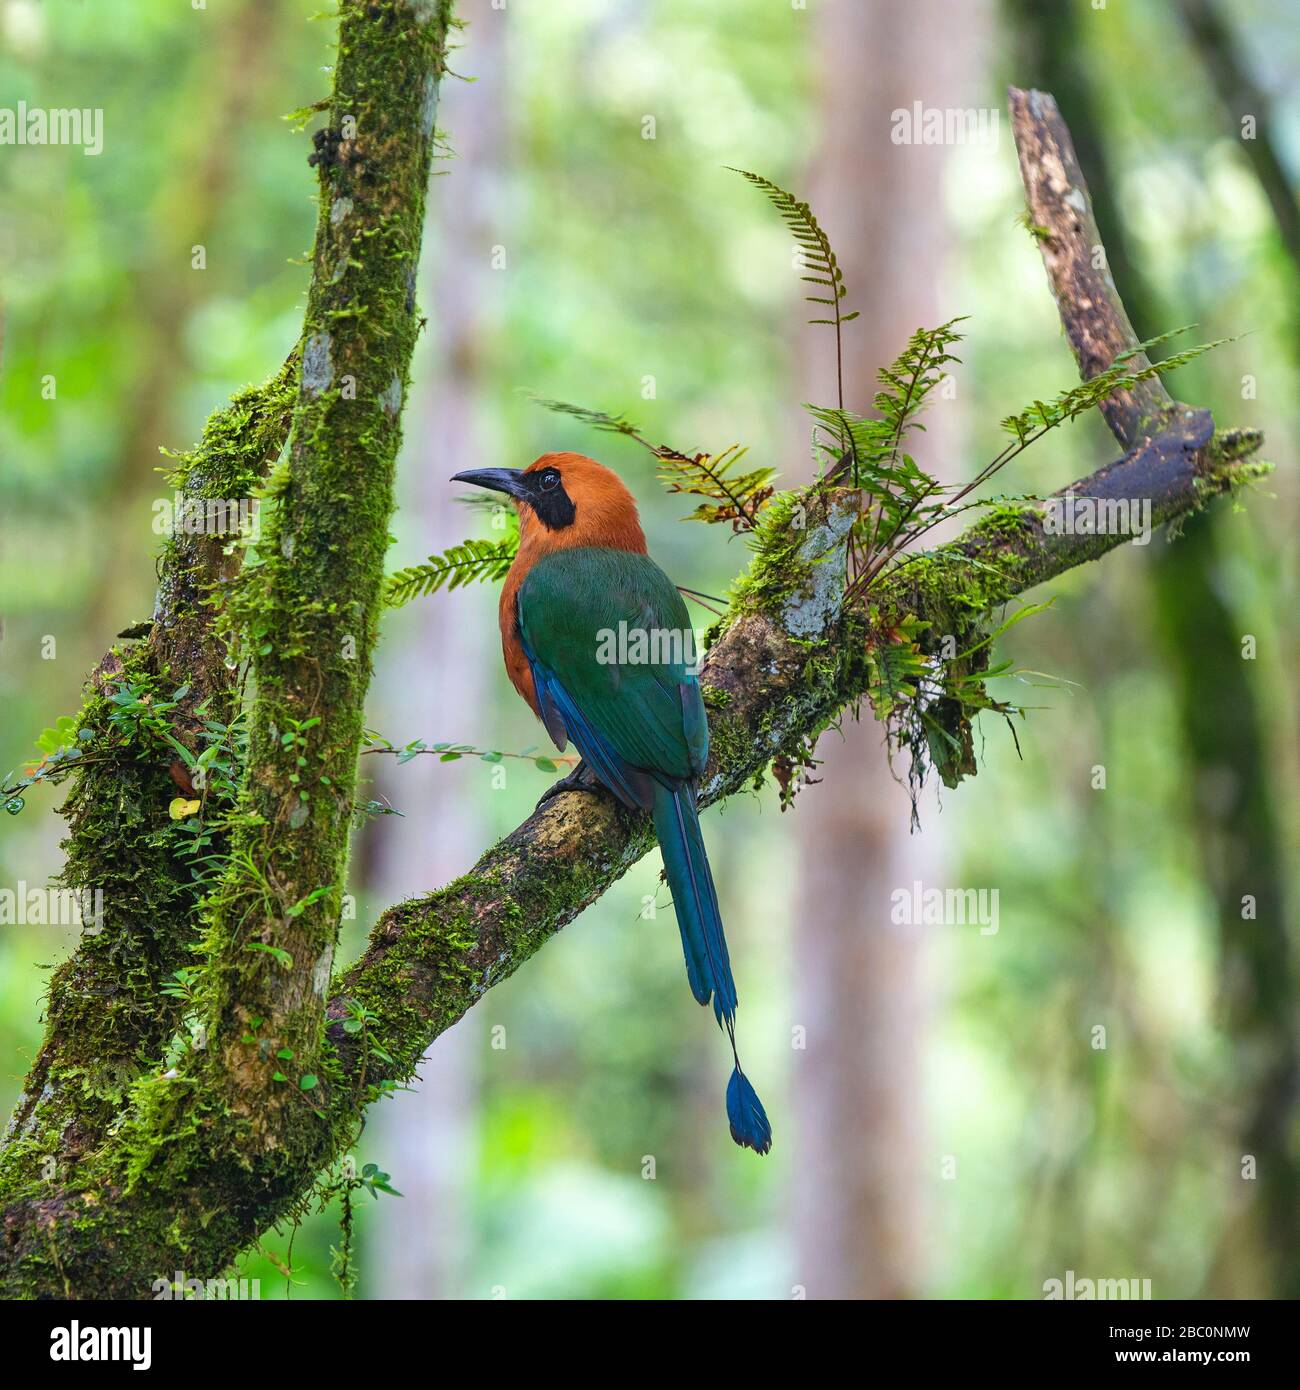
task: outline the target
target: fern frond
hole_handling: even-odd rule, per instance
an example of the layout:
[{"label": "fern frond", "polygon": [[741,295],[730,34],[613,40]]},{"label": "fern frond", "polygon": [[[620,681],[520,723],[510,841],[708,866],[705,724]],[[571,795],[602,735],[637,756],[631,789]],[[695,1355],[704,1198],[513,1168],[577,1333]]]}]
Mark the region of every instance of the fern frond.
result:
[{"label": "fern frond", "polygon": [[827,292],[823,295],[805,294],[805,302],[830,307],[834,317],[816,317],[809,320],[810,324],[826,325],[834,328],[836,341],[837,402],[842,409],[844,403],[843,380],[842,326],[858,317],[858,311],[842,312],[841,304],[847,293],[843,275],[828,237],[818,222],[809,205],[764,176],[732,166],[726,166],[760,190],[773,205],[791,233],[800,251],[802,268],[809,272],[800,279]]},{"label": "fern frond", "polygon": [[837,305],[847,295],[843,275],[828,237],[818,222],[809,205],[764,176],[732,166],[726,166],[764,193],[788,227],[801,252],[802,265],[809,272],[800,277],[804,282],[818,286],[827,291],[825,296],[804,295],[807,302],[836,307],[836,317],[832,319],[812,319],[812,323],[843,323],[857,317],[856,313],[840,315]]},{"label": "fern frond", "polygon": [[882,389],[876,393],[873,403],[880,419],[869,419],[846,410],[805,406],[823,428],[826,438],[818,440],[818,448],[835,459],[838,472],[849,472],[854,484],[875,492],[883,485],[893,486],[902,479],[888,476],[901,466],[904,473],[931,482],[908,460],[906,465],[899,465],[899,449],[908,429],[924,429],[917,418],[931,392],[944,380],[946,366],[961,360],[948,350],[963,339],[953,326],[964,319],[955,318],[935,328],[916,330],[893,363],[878,370],[877,377]]},{"label": "fern frond", "polygon": [[823,477],[826,484],[846,484],[861,490],[865,497],[850,543],[850,571],[854,579],[870,572],[882,554],[894,546],[907,529],[931,521],[943,508],[944,488],[901,448],[908,430],[924,428],[917,419],[930,394],[944,379],[947,366],[961,360],[949,350],[963,338],[955,326],[964,320],[957,317],[932,329],[919,329],[911,335],[899,356],[876,373],[880,386],[873,403],[878,416],[872,419],[844,409],[804,405],[820,428],[813,442],[830,465]]},{"label": "fern frond", "polygon": [[1048,402],[1035,401],[1023,410],[1000,421],[1002,430],[1014,437],[1017,445],[1023,447],[1041,433],[1073,419],[1095,406],[1099,406],[1117,392],[1130,390],[1141,382],[1168,374],[1230,339],[1221,339],[1187,348],[1160,361],[1138,369],[1131,369],[1129,365],[1138,355],[1190,329],[1185,327],[1156,336],[1118,355],[1109,367],[1083,382],[1061,393]]},{"label": "fern frond", "polygon": [[905,545],[915,542],[935,525],[962,509],[960,505],[972,492],[1049,431],[1105,401],[1116,392],[1131,389],[1142,382],[1165,375],[1231,339],[1222,339],[1190,347],[1161,361],[1136,368],[1133,364],[1137,356],[1189,330],[1184,327],[1155,336],[1117,355],[1111,365],[1093,377],[1061,393],[1048,402],[1036,401],[1024,410],[1001,421],[1001,427],[1013,439],[969,481],[960,487],[941,506],[932,504],[908,510],[845,593],[851,597],[864,590]]},{"label": "fern frond", "polygon": [[929,395],[945,377],[944,367],[962,360],[948,350],[962,340],[964,335],[953,326],[966,320],[960,315],[933,329],[919,329],[912,335],[901,354],[890,366],[879,369],[877,376],[883,389],[875,395],[873,404],[883,419],[892,425],[895,440],[900,442],[908,428],[923,428],[915,419]]},{"label": "fern frond", "polygon": [[621,413],[613,414],[592,410],[565,402],[533,395],[531,399],[542,408],[579,419],[594,429],[605,432],[621,434],[644,443],[640,436],[638,427]]},{"label": "fern frond", "polygon": [[765,467],[738,474],[734,469],[747,452],[747,447],[733,445],[715,455],[704,453],[689,455],[661,446],[654,451],[660,463],[660,478],[670,492],[707,498],[688,519],[714,523],[730,521],[734,530],[752,529],[760,509],[772,495],[775,470]]},{"label": "fern frond", "polygon": [[416,598],[434,593],[444,588],[451,590],[476,582],[495,582],[504,578],[518,548],[518,537],[511,536],[498,541],[472,539],[450,547],[443,553],[430,555],[426,563],[402,569],[386,577],[383,594],[385,605],[399,608]]}]

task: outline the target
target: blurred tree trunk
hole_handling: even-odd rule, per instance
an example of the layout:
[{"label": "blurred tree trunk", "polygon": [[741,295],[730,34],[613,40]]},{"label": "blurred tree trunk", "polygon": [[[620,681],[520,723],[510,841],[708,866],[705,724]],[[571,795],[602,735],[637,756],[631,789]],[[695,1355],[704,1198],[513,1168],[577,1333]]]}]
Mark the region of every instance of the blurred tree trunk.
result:
[{"label": "blurred tree trunk", "polygon": [[[800,794],[792,822],[800,841],[800,882],[793,905],[797,990],[795,1023],[807,1029],[806,1051],[796,1051],[793,1082],[799,1149],[794,1170],[795,1278],[813,1298],[889,1298],[915,1295],[921,1288],[923,1192],[930,1164],[924,1146],[922,1055],[928,1002],[922,976],[922,929],[890,923],[891,892],[935,873],[938,862],[934,831],[910,836],[910,801],[886,765],[882,729],[868,715],[822,738],[823,783]],[[845,406],[861,411],[871,406],[878,368],[891,362],[914,330],[952,316],[940,294],[939,273],[948,241],[942,212],[944,147],[892,144],[890,112],[913,105],[966,106],[964,77],[972,71],[983,6],[955,8],[932,0],[901,7],[883,0],[840,0],[821,9],[819,36],[823,135],[806,194],[836,248],[859,319],[845,331]],[[815,327],[798,337],[805,365],[801,398],[833,405],[835,374],[833,339]],[[941,474],[953,420],[938,404],[928,421],[927,466]],[[853,79],[839,75],[851,55]]]},{"label": "blurred tree trunk", "polygon": [[[1177,7],[1189,37],[1229,119],[1230,126],[1254,172],[1271,209],[1281,241],[1300,276],[1300,208],[1293,183],[1283,163],[1270,110],[1272,103],[1253,76],[1247,53],[1216,0],[1177,0]],[[1242,122],[1249,118],[1254,124],[1249,138],[1242,138]],[[1300,285],[1293,284],[1292,295]]]},{"label": "blurred tree trunk", "polygon": [[[1292,946],[1288,934],[1281,832],[1269,785],[1276,760],[1263,725],[1254,664],[1242,659],[1242,638],[1252,626],[1232,611],[1223,560],[1234,548],[1223,536],[1232,519],[1213,511],[1189,519],[1179,542],[1153,548],[1150,585],[1178,703],[1190,795],[1186,802],[1205,893],[1213,904],[1219,939],[1223,1021],[1232,1038],[1241,1154],[1257,1161],[1258,1204],[1249,1186],[1230,1204],[1220,1258],[1210,1277],[1219,1296],[1300,1297],[1300,1159],[1291,1136],[1300,1080],[1300,1064],[1294,1015]],[[1024,60],[1017,79],[1053,92],[1072,131],[1115,282],[1140,338],[1161,332],[1173,323],[1135,261],[1104,149],[1104,126],[1070,7],[1044,0],[1010,0]],[[1266,1251],[1267,1270],[1250,1274],[1252,1259],[1225,1257],[1243,1246]],[[1242,918],[1247,896],[1255,902],[1255,920]],[[1225,1185],[1242,1183],[1237,1167],[1224,1175]],[[1289,244],[1288,228],[1279,218],[1279,235]]]},{"label": "blurred tree trunk", "polygon": [[[472,514],[451,500],[448,478],[457,471],[497,461],[496,442],[484,428],[481,363],[488,330],[486,308],[493,299],[491,248],[503,239],[502,167],[510,105],[505,68],[506,11],[493,9],[489,0],[458,0],[457,14],[468,23],[460,64],[477,80],[447,85],[438,123],[455,132],[457,198],[453,208],[440,203],[429,233],[437,249],[431,263],[441,268],[428,299],[440,330],[433,344],[439,357],[420,372],[426,387],[412,402],[416,420],[411,447],[418,464],[403,472],[400,519],[405,555],[416,557],[461,541],[476,528]],[[471,1198],[481,1019],[472,1014],[450,1030],[426,1056],[415,1092],[376,1115],[376,1148],[405,1200],[380,1202],[375,1209],[375,1243],[366,1264],[375,1296],[382,1298],[461,1297],[472,1241]],[[417,603],[393,619],[375,692],[382,699],[383,731],[398,741],[483,739],[490,729],[484,711],[496,655],[495,628],[464,620],[465,594]],[[417,758],[399,767],[385,757],[378,781],[383,792],[406,818],[384,817],[376,823],[371,888],[378,902],[395,901],[456,877],[470,866],[491,832],[480,802],[482,763]]]}]

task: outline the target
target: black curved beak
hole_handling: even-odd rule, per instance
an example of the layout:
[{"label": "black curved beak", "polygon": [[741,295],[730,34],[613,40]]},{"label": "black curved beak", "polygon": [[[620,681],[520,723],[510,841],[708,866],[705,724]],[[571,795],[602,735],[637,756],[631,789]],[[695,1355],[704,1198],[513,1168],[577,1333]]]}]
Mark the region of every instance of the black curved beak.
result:
[{"label": "black curved beak", "polygon": [[529,493],[522,470],[499,468],[463,471],[452,476],[451,481],[459,481],[483,488],[504,492],[513,497],[523,499],[528,497]]}]

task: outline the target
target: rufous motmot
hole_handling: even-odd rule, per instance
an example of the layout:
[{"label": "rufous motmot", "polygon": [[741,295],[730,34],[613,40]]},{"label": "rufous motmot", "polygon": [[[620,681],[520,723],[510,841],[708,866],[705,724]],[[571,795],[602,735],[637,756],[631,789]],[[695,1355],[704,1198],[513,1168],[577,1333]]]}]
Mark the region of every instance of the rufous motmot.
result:
[{"label": "rufous motmot", "polygon": [[562,786],[602,785],[625,805],[652,813],[680,932],[690,986],[698,1003],[713,1003],[716,1018],[729,1034],[735,1064],[725,1098],[733,1139],[763,1155],[771,1148],[771,1129],[762,1104],[738,1063],[734,1028],[737,997],[717,899],[697,816],[695,791],[709,752],[707,716],[695,670],[693,637],[685,604],[675,586],[649,556],[633,496],[616,474],[584,455],[546,453],[525,469],[490,468],[457,473],[453,480],[503,492],[513,499],[520,516],[520,546],[503,585],[499,612],[505,663],[511,682],[541,720],[560,751],[572,740],[583,762]]}]

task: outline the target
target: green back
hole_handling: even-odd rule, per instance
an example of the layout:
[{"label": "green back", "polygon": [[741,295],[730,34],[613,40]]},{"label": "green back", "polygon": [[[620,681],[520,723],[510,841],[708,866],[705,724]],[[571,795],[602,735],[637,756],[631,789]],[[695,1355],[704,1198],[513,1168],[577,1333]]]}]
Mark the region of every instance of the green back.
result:
[{"label": "green back", "polygon": [[695,654],[686,604],[672,582],[648,556],[613,549],[581,548],[555,552],[536,563],[519,590],[518,607],[521,635],[526,651],[555,677],[591,727],[630,766],[690,779],[703,771],[708,749],[707,721],[697,679],[690,666]]}]

